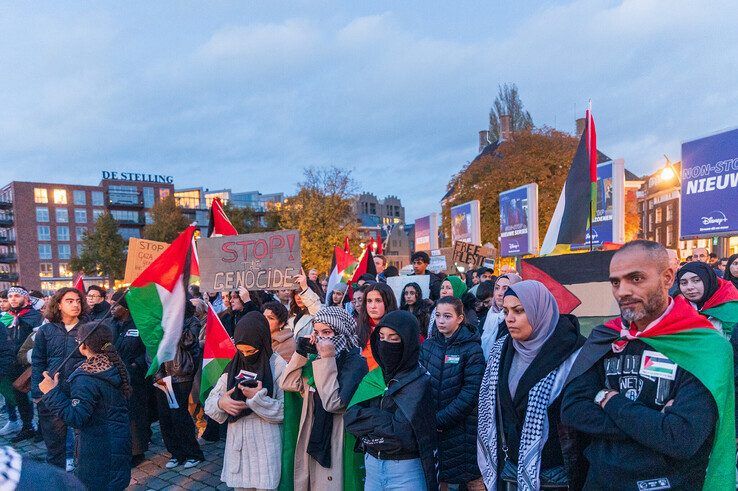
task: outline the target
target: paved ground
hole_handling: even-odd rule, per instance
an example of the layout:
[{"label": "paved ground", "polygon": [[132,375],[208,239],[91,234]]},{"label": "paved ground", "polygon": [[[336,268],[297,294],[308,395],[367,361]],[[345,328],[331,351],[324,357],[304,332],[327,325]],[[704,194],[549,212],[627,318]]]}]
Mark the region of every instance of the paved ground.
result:
[{"label": "paved ground", "polygon": [[[195,468],[185,469],[182,465],[170,471],[164,467],[170,456],[164,448],[159,429],[158,422],[152,426],[153,434],[150,450],[146,454],[147,460],[132,470],[132,478],[129,490],[164,490],[185,489],[189,490],[212,489],[224,490],[229,489],[220,479],[220,474],[222,466],[224,441],[202,446],[206,461]],[[23,456],[30,456],[39,460],[43,460],[47,451],[43,443],[35,443],[30,439],[14,446]],[[5,414],[0,417],[0,428],[7,422]],[[9,445],[9,439],[0,436],[0,443]]]}]

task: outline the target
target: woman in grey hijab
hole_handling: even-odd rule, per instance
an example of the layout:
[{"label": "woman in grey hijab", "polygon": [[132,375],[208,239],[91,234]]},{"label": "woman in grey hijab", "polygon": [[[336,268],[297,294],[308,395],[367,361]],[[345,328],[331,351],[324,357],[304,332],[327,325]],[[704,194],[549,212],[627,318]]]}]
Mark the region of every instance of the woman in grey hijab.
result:
[{"label": "woman in grey hijab", "polygon": [[561,315],[555,299],[541,282],[526,280],[508,287],[503,299],[503,309],[508,333],[503,335],[492,345],[480,391],[478,437],[478,460],[485,484],[489,490],[495,490],[505,482],[513,482],[522,490],[536,490],[544,486],[563,487],[574,486],[577,472],[563,464],[578,460],[572,455],[565,455],[559,437],[565,429],[560,422],[560,394],[572,364],[585,340],[580,334],[578,320],[573,315]]},{"label": "woman in grey hijab", "polygon": [[503,301],[504,295],[509,287],[523,281],[521,277],[515,273],[510,273],[499,276],[495,282],[493,297],[493,303],[488,312],[484,323],[481,338],[481,342],[485,360],[488,359],[492,345],[499,339],[508,333],[505,323],[505,315],[503,309]]}]

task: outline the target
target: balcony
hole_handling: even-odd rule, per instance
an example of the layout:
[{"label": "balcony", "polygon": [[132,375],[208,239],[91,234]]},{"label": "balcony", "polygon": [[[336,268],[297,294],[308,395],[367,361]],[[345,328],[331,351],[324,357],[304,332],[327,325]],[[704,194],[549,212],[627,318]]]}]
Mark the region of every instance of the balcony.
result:
[{"label": "balcony", "polygon": [[143,197],[141,192],[126,193],[109,191],[107,203],[109,208],[130,209],[142,209],[144,205]]},{"label": "balcony", "polygon": [[4,273],[0,273],[0,281],[13,282],[14,282],[18,281],[19,277],[18,273],[14,272],[2,272]]},{"label": "balcony", "polygon": [[0,236],[0,245],[14,245],[16,241],[15,240],[14,238],[10,237],[8,237]]},{"label": "balcony", "polygon": [[139,217],[138,219],[126,218],[116,218],[114,217],[118,225],[128,225],[141,226],[145,225],[145,217]]},{"label": "balcony", "polygon": [[14,253],[7,253],[5,254],[0,254],[0,263],[13,263],[17,262],[17,255]]},{"label": "balcony", "polygon": [[0,217],[0,227],[4,228],[8,228],[12,227],[14,223],[13,216],[11,215],[3,215],[1,216]]},{"label": "balcony", "polygon": [[11,209],[12,209],[13,205],[12,201],[9,201],[0,199],[0,209],[6,209],[4,210]]}]

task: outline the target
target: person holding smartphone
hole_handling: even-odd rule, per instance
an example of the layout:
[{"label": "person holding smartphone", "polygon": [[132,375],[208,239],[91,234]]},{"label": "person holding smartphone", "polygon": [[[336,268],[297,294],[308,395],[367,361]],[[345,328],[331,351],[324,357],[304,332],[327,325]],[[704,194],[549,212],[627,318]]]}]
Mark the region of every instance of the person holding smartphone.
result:
[{"label": "person holding smartphone", "polygon": [[342,416],[356,389],[368,370],[366,361],[361,355],[356,334],[356,324],[352,316],[342,307],[323,307],[313,317],[314,330],[311,336],[298,338],[296,351],[290,360],[280,381],[283,390],[302,394],[303,402],[294,456],[294,489],[298,491],[309,490],[342,491],[344,478],[343,469],[344,424]]},{"label": "person holding smartphone", "polygon": [[269,324],[263,313],[252,311],[239,320],[234,329],[234,341],[237,351],[205,402],[205,413],[219,423],[228,423],[221,480],[231,487],[238,489],[250,489],[271,490],[279,487],[281,468],[281,432],[284,395],[277,381],[285,369],[286,363],[279,354],[273,352]]}]

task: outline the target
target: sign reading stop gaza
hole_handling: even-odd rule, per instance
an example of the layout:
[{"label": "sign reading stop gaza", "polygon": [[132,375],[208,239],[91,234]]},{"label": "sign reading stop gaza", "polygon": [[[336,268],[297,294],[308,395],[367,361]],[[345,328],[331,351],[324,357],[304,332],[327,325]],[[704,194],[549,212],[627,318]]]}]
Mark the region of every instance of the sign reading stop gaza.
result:
[{"label": "sign reading stop gaza", "polygon": [[168,247],[168,243],[142,239],[131,237],[128,243],[128,249],[124,279],[124,283],[131,283]]},{"label": "sign reading stop gaza", "polygon": [[281,230],[271,232],[207,238],[200,238],[197,242],[197,248],[200,271],[200,289],[206,292],[233,291],[241,287],[251,290],[296,289],[295,277],[300,274],[301,266],[300,237],[297,230]]}]

